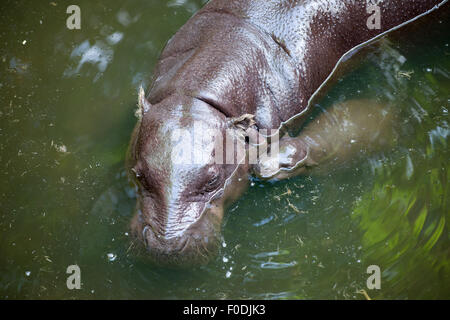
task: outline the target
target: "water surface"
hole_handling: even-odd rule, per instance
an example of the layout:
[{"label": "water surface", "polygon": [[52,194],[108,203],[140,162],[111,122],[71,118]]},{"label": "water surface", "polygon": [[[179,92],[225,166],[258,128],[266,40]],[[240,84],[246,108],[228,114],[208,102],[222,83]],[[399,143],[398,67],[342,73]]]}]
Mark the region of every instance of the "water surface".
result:
[{"label": "water surface", "polygon": [[[427,298],[450,299],[449,264],[449,130],[450,72],[448,22],[435,21],[429,29],[400,43],[396,40],[375,45],[357,69],[341,78],[328,94],[315,105],[315,115],[336,102],[357,98],[371,98],[386,102],[386,112],[398,112],[397,139],[392,149],[372,155],[363,155],[358,159],[324,172],[274,184],[254,181],[246,194],[227,211],[220,254],[208,266],[180,271],[154,267],[136,256],[130,242],[128,227],[135,201],[135,194],[125,175],[123,162],[131,131],[135,122],[134,113],[137,90],[140,84],[148,85],[158,56],[165,43],[204,2],[191,0],[151,1],[78,1],[82,14],[82,28],[76,32],[65,27],[67,1],[4,1],[0,10],[0,185],[0,297],[4,299],[24,298],[29,299],[229,299],[244,298],[365,299],[358,291],[364,288],[372,298],[407,299]],[[81,267],[82,290],[68,290],[66,286],[66,267],[74,264]],[[380,266],[382,273],[382,290],[366,289],[367,267],[373,264]]]}]

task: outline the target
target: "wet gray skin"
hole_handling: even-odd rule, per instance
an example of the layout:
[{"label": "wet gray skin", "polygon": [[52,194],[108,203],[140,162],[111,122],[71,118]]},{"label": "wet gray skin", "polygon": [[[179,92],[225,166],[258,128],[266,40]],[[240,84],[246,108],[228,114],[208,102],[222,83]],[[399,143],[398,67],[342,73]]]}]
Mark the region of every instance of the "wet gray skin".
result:
[{"label": "wet gray skin", "polygon": [[[216,250],[220,236],[220,231],[225,205],[239,196],[246,189],[248,166],[244,164],[239,166],[235,164],[217,164],[214,148],[214,135],[202,135],[203,139],[194,142],[194,136],[200,124],[204,130],[210,130],[226,138],[226,129],[230,129],[230,124],[222,114],[202,101],[174,95],[149,108],[136,126],[132,145],[129,153],[128,166],[130,174],[138,187],[139,197],[136,209],[137,213],[132,222],[132,228],[136,236],[145,243],[152,260],[160,264],[185,265],[205,263]],[[184,151],[189,153],[189,158],[179,158],[177,152],[183,147],[188,147]],[[174,126],[180,130],[181,135],[174,136]],[[157,111],[163,107],[168,113],[162,114]],[[225,188],[225,184],[232,184],[234,188]],[[143,100],[141,106],[149,105]]]},{"label": "wet gray skin", "polygon": [[[367,28],[367,10],[365,1],[292,1],[286,2],[213,0],[190,19],[168,43],[161,55],[154,74],[154,80],[146,96],[141,92],[139,100],[139,119],[130,146],[128,166],[130,175],[137,182],[139,195],[136,214],[131,224],[134,234],[146,247],[152,260],[162,264],[185,265],[205,263],[213,256],[220,238],[220,229],[225,206],[240,196],[246,188],[250,166],[237,160],[232,164],[214,164],[215,135],[207,133],[206,128],[220,132],[224,139],[227,135],[241,138],[251,130],[280,128],[289,122],[299,124],[306,118],[309,101],[325,82],[338,62],[355,47],[365,44],[378,36],[428,12],[447,1],[430,0],[410,1],[383,1],[379,3],[384,18],[380,29]],[[173,139],[172,134],[178,130],[194,135],[196,122],[204,126],[203,139],[191,148],[192,153],[205,159],[203,164],[181,163],[174,161],[180,142]],[[254,115],[254,121],[241,121],[245,115]],[[307,150],[297,150],[294,154],[305,155]],[[305,143],[289,144],[306,147]],[[342,139],[349,137],[347,133],[342,135]]]}]

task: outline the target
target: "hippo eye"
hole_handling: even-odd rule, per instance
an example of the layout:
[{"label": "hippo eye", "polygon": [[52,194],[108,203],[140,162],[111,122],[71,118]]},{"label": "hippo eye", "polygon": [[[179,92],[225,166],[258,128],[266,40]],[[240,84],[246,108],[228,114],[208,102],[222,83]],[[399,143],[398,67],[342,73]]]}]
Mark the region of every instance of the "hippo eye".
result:
[{"label": "hippo eye", "polygon": [[142,177],[142,173],[141,175],[140,171],[135,168],[131,168],[132,174],[133,172],[134,177],[136,180],[140,180]]},{"label": "hippo eye", "polygon": [[205,191],[209,192],[213,191],[218,187],[219,181],[220,176],[217,174],[210,179],[205,186]]},{"label": "hippo eye", "polygon": [[146,188],[148,187],[147,182],[144,175],[138,170],[134,168],[132,168],[131,171],[133,172],[135,179],[142,187]]},{"label": "hippo eye", "polygon": [[136,178],[138,178],[140,175],[136,169],[135,168],[131,168],[131,170]]}]

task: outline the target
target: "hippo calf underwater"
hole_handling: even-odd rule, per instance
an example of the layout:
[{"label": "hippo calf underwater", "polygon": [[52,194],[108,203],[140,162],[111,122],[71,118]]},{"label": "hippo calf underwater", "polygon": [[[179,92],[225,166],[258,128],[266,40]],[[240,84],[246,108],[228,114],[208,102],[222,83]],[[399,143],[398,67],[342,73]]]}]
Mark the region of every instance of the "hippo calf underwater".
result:
[{"label": "hippo calf underwater", "polygon": [[[389,131],[389,118],[379,112],[376,103],[369,101],[349,101],[330,110],[331,117],[320,116],[296,137],[291,137],[285,128],[293,122],[298,127],[305,118],[312,98],[324,84],[341,61],[352,52],[386,33],[444,6],[447,1],[429,0],[386,0],[380,1],[348,0],[211,0],[199,11],[169,40],[158,61],[151,86],[146,95],[141,87],[138,102],[138,122],[133,132],[127,158],[127,170],[139,189],[136,212],[131,224],[134,235],[144,244],[151,259],[157,263],[183,266],[206,263],[214,254],[218,246],[224,208],[245,192],[251,174],[263,179],[284,179],[303,173],[310,167],[321,164],[331,155],[340,155],[344,158],[354,152],[348,142],[354,138],[363,144],[376,139],[382,143],[384,134]],[[250,147],[257,145],[272,156],[257,158],[256,162],[247,161]],[[217,147],[217,140],[236,142],[238,152],[230,154],[229,149]],[[187,152],[203,161],[178,161],[180,153]],[[191,139],[201,124],[201,139]],[[369,24],[378,15],[379,24]]]}]

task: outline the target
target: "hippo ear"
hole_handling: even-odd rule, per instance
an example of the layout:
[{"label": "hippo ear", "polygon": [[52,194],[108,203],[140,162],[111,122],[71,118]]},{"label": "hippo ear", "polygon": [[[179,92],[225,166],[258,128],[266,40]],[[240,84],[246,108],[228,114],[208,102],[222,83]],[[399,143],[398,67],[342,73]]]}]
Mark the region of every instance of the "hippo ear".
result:
[{"label": "hippo ear", "polygon": [[255,115],[249,114],[243,114],[241,116],[229,119],[228,122],[228,126],[231,127],[245,131],[246,131],[256,123],[254,120]]},{"label": "hippo ear", "polygon": [[141,85],[139,89],[138,100],[138,108],[135,113],[136,117],[139,119],[141,119],[145,113],[149,111],[151,107],[151,105],[145,97],[145,93],[143,88]]},{"label": "hippo ear", "polygon": [[248,114],[244,114],[238,117],[228,119],[228,127],[234,129],[237,136],[243,139],[246,144],[256,145],[260,139],[258,131],[256,125],[255,127],[256,122],[254,120],[255,115]]}]

